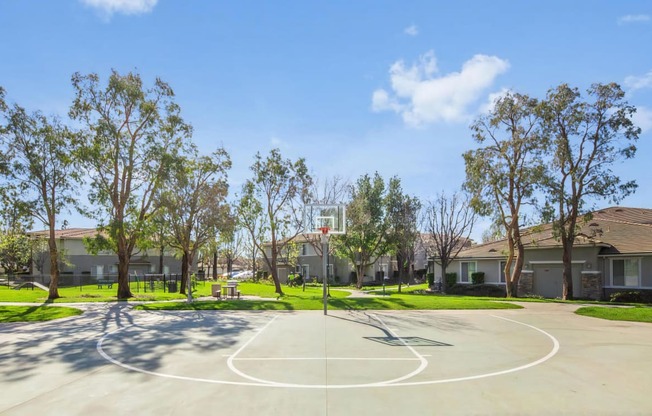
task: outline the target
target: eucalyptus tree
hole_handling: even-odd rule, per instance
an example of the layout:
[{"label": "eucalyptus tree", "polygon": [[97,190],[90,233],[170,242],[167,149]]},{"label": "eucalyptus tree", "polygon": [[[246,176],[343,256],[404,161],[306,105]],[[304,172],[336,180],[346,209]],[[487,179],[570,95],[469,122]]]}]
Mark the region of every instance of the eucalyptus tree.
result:
[{"label": "eucalyptus tree", "polygon": [[634,180],[623,182],[611,169],[617,162],[634,157],[636,150],[634,143],[638,138],[641,130],[633,124],[632,117],[636,110],[623,99],[625,95],[618,84],[593,84],[587,91],[587,95],[583,97],[577,88],[562,84],[548,91],[546,98],[540,105],[539,110],[545,134],[552,144],[550,150],[551,163],[550,176],[545,189],[555,232],[561,241],[563,249],[563,299],[573,299],[572,263],[572,249],[588,200],[608,199],[616,203],[635,191],[637,185]]},{"label": "eucalyptus tree", "polygon": [[542,155],[547,145],[539,133],[540,121],[537,111],[538,100],[516,93],[510,93],[497,100],[492,110],[487,114],[480,116],[471,126],[475,140],[483,147],[465,152],[466,178],[464,186],[472,195],[472,204],[477,213],[495,217],[504,229],[508,245],[508,254],[505,269],[507,297],[518,296],[518,284],[524,262],[524,248],[522,232],[524,217],[524,206],[536,204],[535,191],[542,182],[545,170]]},{"label": "eucalyptus tree", "polygon": [[302,217],[303,207],[309,199],[309,192],[312,181],[303,158],[294,161],[283,159],[279,149],[272,149],[265,159],[257,152],[254,162],[250,168],[253,174],[252,178],[247,180],[243,187],[238,212],[242,225],[247,229],[257,250],[261,254],[274,282],[277,294],[283,295],[278,274],[278,261],[286,247],[302,230]]},{"label": "eucalyptus tree", "polygon": [[388,220],[389,224],[388,236],[388,240],[391,246],[390,252],[393,252],[396,258],[399,275],[398,293],[400,293],[403,281],[412,277],[411,275],[415,258],[415,249],[420,237],[419,227],[418,226],[421,203],[417,197],[407,195],[403,192],[399,177],[392,177],[389,182],[387,195],[385,200]]},{"label": "eucalyptus tree", "polygon": [[442,280],[442,292],[446,292],[446,271],[451,262],[455,260],[469,240],[476,218],[476,214],[469,200],[459,193],[448,196],[443,191],[434,200],[428,201],[423,214],[423,227],[424,227],[427,252],[434,257],[436,263],[440,264]]},{"label": "eucalyptus tree", "polygon": [[4,204],[0,205],[0,266],[5,273],[12,274],[23,270],[31,265],[31,259],[32,243],[26,233],[32,223],[32,219],[27,208],[19,199],[19,192],[15,187],[11,187],[6,190],[5,195],[6,199]]},{"label": "eucalyptus tree", "polygon": [[391,245],[388,239],[388,231],[390,227],[386,206],[386,196],[387,190],[383,178],[376,172],[373,178],[366,174],[360,177],[350,188],[350,201],[347,207],[346,234],[332,237],[335,248],[335,253],[340,257],[348,259],[351,263],[356,265],[357,275],[356,285],[358,289],[362,288],[365,268],[374,265],[379,257],[386,254]]},{"label": "eucalyptus tree", "polygon": [[113,70],[106,84],[101,84],[98,74],[84,75],[77,73],[72,76],[72,83],[76,94],[70,110],[70,117],[85,126],[85,131],[78,150],[87,167],[90,183],[89,200],[98,208],[93,214],[110,247],[118,256],[118,298],[127,298],[132,296],[129,286],[129,262],[138,242],[146,237],[147,223],[156,210],[155,197],[162,186],[168,179],[171,167],[184,148],[192,133],[191,127],[182,120],[180,107],[175,103],[173,90],[168,84],[157,78],[151,87],[145,88],[139,74],[134,73],[120,74]]},{"label": "eucalyptus tree", "polygon": [[171,233],[169,245],[179,251],[182,255],[182,275],[180,293],[187,293],[190,289],[189,271],[200,249],[207,245],[225,226],[229,218],[230,207],[226,200],[228,193],[227,173],[231,166],[231,161],[226,151],[220,149],[209,156],[193,156],[179,158],[167,184],[162,190],[159,201],[163,220],[169,225]]},{"label": "eucalyptus tree", "polygon": [[21,190],[20,199],[31,216],[46,226],[48,231],[47,241],[50,265],[50,279],[48,299],[55,299],[59,297],[58,290],[60,255],[55,236],[59,214],[63,211],[70,211],[73,207],[80,208],[77,197],[81,179],[79,162],[74,153],[74,144],[77,140],[77,135],[55,118],[49,118],[38,112],[30,114],[22,107],[15,105],[8,111],[9,122],[7,128],[10,143],[9,147],[12,158],[11,176]]}]

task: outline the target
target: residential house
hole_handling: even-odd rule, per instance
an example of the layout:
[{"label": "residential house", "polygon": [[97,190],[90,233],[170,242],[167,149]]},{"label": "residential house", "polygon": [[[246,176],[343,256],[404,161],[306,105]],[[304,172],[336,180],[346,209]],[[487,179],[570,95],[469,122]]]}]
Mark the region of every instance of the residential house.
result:
[{"label": "residential house", "polygon": [[[83,242],[84,237],[93,238],[97,232],[94,228],[69,228],[55,231],[58,248],[67,261],[60,263],[60,270],[61,274],[88,275],[100,279],[112,275],[118,275],[118,257],[113,251],[102,251],[95,255],[88,252]],[[140,250],[136,249],[129,265],[129,273],[141,275],[148,273],[159,273],[160,249]],[[50,275],[50,261],[47,246],[43,246],[43,252],[33,254],[34,268],[32,272],[35,275]],[[175,257],[173,251],[168,249],[163,252],[163,267],[162,274],[181,273],[181,261]],[[34,231],[27,233],[33,238],[47,238],[50,231]]]},{"label": "residential house", "polygon": [[[652,290],[652,209],[611,207],[593,212],[590,220],[579,224],[580,229],[572,253],[573,296],[577,298],[608,299],[611,293],[627,290]],[[531,294],[554,298],[562,296],[562,277],[563,271],[561,242],[555,237],[551,223],[524,230],[525,256],[519,287],[519,295]],[[471,273],[484,272],[484,283],[505,285],[504,267],[507,255],[507,244],[506,239],[473,246],[460,252],[459,256],[449,265],[446,272],[455,272],[459,284],[471,284]],[[436,280],[441,280],[441,272],[435,258],[431,258],[430,270],[434,271]]]}]

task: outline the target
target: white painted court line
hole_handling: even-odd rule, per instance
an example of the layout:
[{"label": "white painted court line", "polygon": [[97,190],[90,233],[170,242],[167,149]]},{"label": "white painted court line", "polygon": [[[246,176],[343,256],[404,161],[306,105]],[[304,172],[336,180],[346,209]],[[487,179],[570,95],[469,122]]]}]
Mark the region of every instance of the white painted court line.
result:
[{"label": "white painted court line", "polygon": [[378,320],[393,337],[399,339],[401,343],[411,351],[420,362],[419,367],[410,373],[398,378],[380,383],[381,384],[394,384],[413,377],[419,374],[424,371],[428,364],[427,359],[417,352],[413,347],[409,346],[405,340],[398,336],[397,336],[395,332],[388,328],[384,321],[377,315],[373,314],[371,316]]},{"label": "white painted court line", "polygon": [[340,360],[349,361],[419,361],[419,358],[381,358],[359,357],[270,357],[266,358],[263,357],[259,358],[234,358],[233,361],[300,361],[304,360],[311,361],[309,360],[336,361]]},{"label": "white painted court line", "polygon": [[[530,328],[548,337],[553,342],[553,348],[547,355],[530,363],[509,369],[495,372],[463,377],[415,382],[397,382],[383,381],[374,383],[341,385],[308,385],[267,381],[260,379],[255,382],[244,382],[208,379],[173,375],[146,370],[129,365],[113,358],[103,350],[103,342],[112,335],[136,325],[130,325],[116,329],[103,335],[98,341],[96,348],[99,354],[109,362],[128,370],[159,377],[180,380],[218,384],[246,386],[315,389],[341,389],[387,387],[404,387],[467,381],[503,375],[531,368],[545,362],[553,357],[558,353],[560,346],[559,342],[554,336],[543,330],[534,326],[514,320],[494,315],[489,316]],[[276,315],[244,344],[229,358],[231,362],[237,359],[237,355],[252,342],[264,330],[280,315]],[[415,355],[421,358],[409,359],[414,361],[424,359],[425,356],[414,351]],[[337,359],[335,356],[329,359]],[[389,361],[391,359],[380,359]],[[251,377],[244,377],[250,379]]]}]

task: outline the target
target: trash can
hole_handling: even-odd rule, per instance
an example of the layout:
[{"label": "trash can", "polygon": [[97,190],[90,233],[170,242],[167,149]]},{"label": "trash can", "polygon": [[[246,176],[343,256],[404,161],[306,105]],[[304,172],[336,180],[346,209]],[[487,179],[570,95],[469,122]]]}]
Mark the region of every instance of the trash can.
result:
[{"label": "trash can", "polygon": [[177,282],[175,281],[169,281],[168,284],[168,291],[169,293],[176,292],[177,290]]}]

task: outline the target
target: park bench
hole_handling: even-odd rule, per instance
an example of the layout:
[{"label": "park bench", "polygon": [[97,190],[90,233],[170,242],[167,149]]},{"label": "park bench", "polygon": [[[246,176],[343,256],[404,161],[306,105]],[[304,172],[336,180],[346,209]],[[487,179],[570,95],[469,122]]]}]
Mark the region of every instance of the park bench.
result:
[{"label": "park bench", "polygon": [[102,288],[104,284],[105,285],[106,285],[108,289],[112,288],[113,282],[114,284],[113,280],[105,279],[98,279],[97,282],[98,288]]}]

